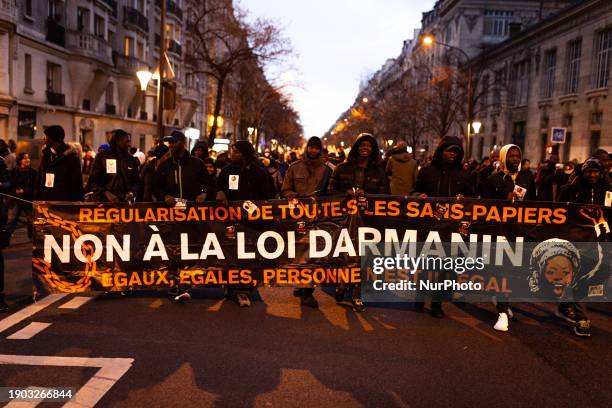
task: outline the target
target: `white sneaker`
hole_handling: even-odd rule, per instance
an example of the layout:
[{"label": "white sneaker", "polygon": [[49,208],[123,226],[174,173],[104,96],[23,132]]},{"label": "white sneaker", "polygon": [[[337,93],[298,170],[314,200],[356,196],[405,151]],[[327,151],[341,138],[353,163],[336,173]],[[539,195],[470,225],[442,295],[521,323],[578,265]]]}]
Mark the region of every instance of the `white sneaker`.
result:
[{"label": "white sneaker", "polygon": [[236,296],[238,303],[240,307],[250,307],[251,305],[251,301],[248,294],[240,292],[236,295]]},{"label": "white sneaker", "polygon": [[499,313],[497,321],[493,327],[493,328],[498,331],[507,332],[509,327],[508,316],[508,314],[504,313]]},{"label": "white sneaker", "polygon": [[507,311],[509,319],[513,319],[514,317],[514,315],[511,309],[508,307]]}]

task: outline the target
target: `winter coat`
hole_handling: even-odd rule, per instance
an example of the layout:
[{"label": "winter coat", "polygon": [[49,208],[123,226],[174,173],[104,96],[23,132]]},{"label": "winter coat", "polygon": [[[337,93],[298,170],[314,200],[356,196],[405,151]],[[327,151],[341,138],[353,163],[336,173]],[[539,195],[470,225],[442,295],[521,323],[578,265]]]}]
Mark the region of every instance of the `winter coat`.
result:
[{"label": "winter coat", "polygon": [[102,152],[95,157],[88,183],[87,192],[94,192],[94,200],[104,202],[108,201],[104,193],[108,191],[116,196],[123,202],[127,194],[131,192],[136,198],[141,188],[139,177],[139,161],[133,156],[126,152],[107,150]]},{"label": "winter coat", "polygon": [[386,168],[387,175],[390,179],[390,192],[394,195],[405,195],[413,192],[418,171],[418,167],[417,163],[408,152],[403,152],[401,153],[396,153],[389,158]]},{"label": "winter coat", "polygon": [[514,191],[515,184],[528,190],[523,200],[535,200],[536,196],[534,176],[531,172],[520,172],[514,181],[513,181],[511,176],[506,173],[499,171],[489,176],[481,186],[481,196],[485,198],[498,199],[507,200],[509,194]]},{"label": "winter coat", "polygon": [[181,198],[190,201],[194,201],[200,194],[207,193],[207,200],[213,200],[212,194],[214,187],[202,160],[192,156],[185,150],[181,160],[173,156],[159,165],[153,177],[153,193],[158,200],[163,201],[167,195],[177,198]]},{"label": "winter coat", "polygon": [[43,153],[37,177],[34,196],[35,199],[41,201],[62,201],[77,202],[83,200],[83,183],[80,160],[78,157],[76,149],[64,143],[55,152],[48,146],[43,149]]},{"label": "winter coat", "polygon": [[[460,194],[466,196],[472,196],[474,193],[473,185],[469,183],[469,173],[463,169],[462,162],[464,154],[460,138],[447,136],[442,138],[438,146],[435,151],[431,164],[421,169],[417,176],[415,188],[416,193],[423,193],[430,197],[454,197]],[[458,146],[460,150],[455,163],[452,165],[448,165],[443,162],[442,155],[443,151],[450,146]]]},{"label": "winter coat", "polygon": [[[328,190],[329,194],[346,193],[354,188],[360,188],[367,194],[383,194],[388,193],[388,182],[384,167],[380,163],[380,151],[376,140],[371,136],[366,134],[361,136],[354,142],[346,162],[339,164],[334,170],[329,181]],[[372,151],[366,167],[360,169],[359,162],[359,145],[366,140],[370,142],[372,146]],[[363,171],[363,177],[360,179],[358,172]]]},{"label": "winter coat", "polygon": [[567,202],[587,204],[594,204],[604,206],[606,191],[612,191],[612,184],[609,183],[604,179],[595,184],[589,184],[580,176],[574,180],[574,182],[565,186],[560,193],[557,201],[562,202]]},{"label": "winter coat", "polygon": [[273,199],[276,195],[276,191],[271,177],[266,169],[254,161],[244,166],[242,166],[231,163],[224,167],[221,171],[217,179],[217,190],[224,193],[228,201],[253,200],[260,200]]},{"label": "winter coat", "polygon": [[308,197],[313,195],[318,191],[317,195],[321,195],[326,193],[330,178],[333,170],[320,159],[312,160],[305,157],[304,159],[294,163],[290,166],[283,182],[281,192],[281,197],[285,198],[304,197]]},{"label": "winter coat", "polygon": [[[33,199],[37,173],[32,167],[25,168],[27,169],[16,168],[12,170],[10,174],[11,190],[11,194],[15,196],[29,201]],[[17,193],[17,190],[23,190],[23,193]]]}]

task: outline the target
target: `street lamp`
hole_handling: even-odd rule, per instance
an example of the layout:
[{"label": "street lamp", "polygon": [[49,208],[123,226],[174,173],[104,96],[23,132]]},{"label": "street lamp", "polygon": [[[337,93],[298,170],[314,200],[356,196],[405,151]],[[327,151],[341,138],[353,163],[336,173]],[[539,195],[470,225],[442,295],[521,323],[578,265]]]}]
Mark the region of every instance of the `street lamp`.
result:
[{"label": "street lamp", "polygon": [[140,83],[140,87],[143,92],[147,90],[148,84],[149,82],[152,78],[153,74],[148,70],[140,70],[136,72],[136,76],[137,76]]},{"label": "street lamp", "polygon": [[478,121],[476,121],[472,123],[472,127],[475,135],[478,135],[482,126],[482,123]]},{"label": "street lamp", "polygon": [[471,134],[470,124],[472,124],[473,111],[472,92],[473,94],[472,85],[472,66],[469,64],[470,58],[465,51],[460,48],[444,43],[437,41],[433,35],[428,34],[421,37],[421,42],[425,47],[429,47],[435,44],[457,51],[465,57],[467,66],[468,74],[467,97],[468,101],[467,124],[467,128],[466,151],[469,159],[471,154],[470,149],[470,132]]},{"label": "street lamp", "polygon": [[368,103],[369,101],[370,100],[366,97],[365,96],[362,100],[363,103]]}]

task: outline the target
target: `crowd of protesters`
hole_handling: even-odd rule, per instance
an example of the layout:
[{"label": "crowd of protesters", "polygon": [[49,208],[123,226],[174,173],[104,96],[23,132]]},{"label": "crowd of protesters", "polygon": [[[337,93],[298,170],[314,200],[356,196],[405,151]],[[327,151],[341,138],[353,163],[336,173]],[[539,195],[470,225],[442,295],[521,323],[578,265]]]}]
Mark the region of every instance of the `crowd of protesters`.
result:
[{"label": "crowd of protesters", "polygon": [[[82,155],[66,142],[63,128],[57,125],[46,128],[39,170],[32,169],[28,153],[15,154],[16,146],[0,140],[0,192],[7,197],[1,200],[2,230],[0,247],[7,248],[20,216],[26,217],[28,235],[31,239],[32,201],[84,201],[115,203],[149,202],[158,201],[170,206],[183,205],[188,201],[226,203],[238,200],[292,199],[326,195],[386,194],[422,197],[477,197],[507,200],[541,200],[604,205],[607,190],[611,192],[610,175],[612,161],[607,151],[598,148],[584,164],[576,161],[560,164],[557,156],[552,155],[534,171],[519,146],[510,144],[493,151],[479,162],[466,160],[461,139],[454,137],[442,137],[432,157],[419,163],[412,155],[405,142],[399,142],[384,154],[371,134],[362,134],[357,137],[347,155],[342,147],[329,152],[318,137],[310,137],[300,158],[295,150],[286,155],[267,149],[260,156],[249,141],[236,141],[227,152],[211,153],[207,144],[199,140],[188,152],[188,140],[182,132],[174,131],[146,154],[130,147],[130,135],[119,128],[112,132],[109,142],[99,147],[96,154],[87,147]],[[590,336],[590,323],[581,303],[561,302],[556,315],[573,323],[575,333],[580,336]],[[430,312],[435,317],[445,317],[442,304],[451,294],[441,291],[433,294],[418,293],[415,309],[424,310],[426,297],[431,296]],[[336,288],[336,300],[341,303],[348,293],[355,311],[365,311],[360,285]],[[507,331],[512,313],[507,300],[502,297],[497,302],[498,318],[494,326],[496,330]],[[250,306],[252,287],[229,287],[226,294],[241,306]],[[303,306],[318,307],[313,287],[300,287],[293,290]],[[6,310],[3,292],[4,264],[0,253],[0,311]],[[174,300],[181,301],[191,298],[186,288],[177,287],[171,292]],[[176,274],[181,265],[173,264],[169,268]]]}]

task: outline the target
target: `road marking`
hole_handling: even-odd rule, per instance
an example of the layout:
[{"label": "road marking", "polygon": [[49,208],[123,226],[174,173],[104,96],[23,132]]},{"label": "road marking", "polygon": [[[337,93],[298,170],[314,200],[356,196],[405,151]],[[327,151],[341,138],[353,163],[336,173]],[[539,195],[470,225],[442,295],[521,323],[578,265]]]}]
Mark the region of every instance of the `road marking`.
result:
[{"label": "road marking", "polygon": [[65,303],[60,306],[59,305],[59,309],[76,309],[80,307],[92,299],[92,297],[77,296]]},{"label": "road marking", "polygon": [[68,295],[66,294],[51,294],[36,303],[29,306],[17,312],[16,312],[0,321],[0,333],[30,317],[47,307],[56,301]]},{"label": "road marking", "polygon": [[7,339],[14,340],[28,340],[51,325],[51,323],[32,322],[28,325],[22,329],[11,335],[7,337]]},{"label": "road marking", "polygon": [[72,408],[93,407],[110,389],[131,367],[134,361],[132,358],[98,358],[76,357],[42,356],[12,355],[0,355],[0,364],[13,365],[18,365],[80,367],[98,367],[100,368],[94,376],[82,387],[78,391],[74,396],[73,400],[63,405],[66,408]]}]

